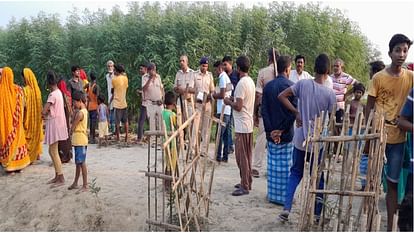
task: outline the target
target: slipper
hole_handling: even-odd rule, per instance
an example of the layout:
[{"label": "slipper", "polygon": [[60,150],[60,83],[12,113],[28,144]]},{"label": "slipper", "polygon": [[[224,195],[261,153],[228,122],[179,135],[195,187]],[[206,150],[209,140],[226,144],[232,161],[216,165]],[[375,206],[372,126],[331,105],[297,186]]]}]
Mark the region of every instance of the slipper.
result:
[{"label": "slipper", "polygon": [[249,191],[242,188],[238,188],[240,189],[236,189],[232,194],[234,196],[240,196],[249,194]]},{"label": "slipper", "polygon": [[233,187],[237,189],[241,188],[241,184],[239,183],[240,184],[237,184]]},{"label": "slipper", "polygon": [[278,217],[283,221],[285,221],[285,222],[289,220],[289,212],[287,210],[283,210],[279,215]]},{"label": "slipper", "polygon": [[56,188],[64,185],[64,182],[58,182],[60,183],[55,183],[50,186],[50,188]]}]

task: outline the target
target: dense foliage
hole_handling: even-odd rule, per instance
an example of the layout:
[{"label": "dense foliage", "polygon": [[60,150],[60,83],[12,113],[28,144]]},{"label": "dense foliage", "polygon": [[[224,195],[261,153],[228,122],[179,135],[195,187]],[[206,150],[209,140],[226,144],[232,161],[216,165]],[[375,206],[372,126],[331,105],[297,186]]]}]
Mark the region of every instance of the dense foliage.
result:
[{"label": "dense foliage", "polygon": [[181,2],[162,3],[154,2],[133,2],[128,4],[128,13],[123,13],[119,7],[114,7],[109,15],[103,9],[95,12],[72,10],[64,25],[60,21],[58,15],[49,15],[42,13],[35,17],[18,21],[12,20],[5,29],[0,29],[0,65],[8,65],[14,69],[16,80],[21,83],[20,75],[22,68],[29,67],[33,69],[40,83],[43,96],[47,95],[45,88],[45,75],[50,68],[70,78],[70,65],[77,64],[84,68],[88,73],[92,70],[99,74],[99,84],[106,93],[106,82],[104,78],[106,61],[110,59],[125,64],[130,82],[128,97],[130,111],[137,112],[140,101],[135,91],[140,85],[140,78],[138,74],[138,65],[147,61],[152,61],[156,63],[160,74],[167,89],[171,88],[176,72],[179,67],[179,55],[188,54],[191,68],[197,69],[199,57],[206,55],[213,60],[220,59],[226,54],[235,57],[241,54],[247,54],[252,60],[251,76],[255,78],[259,69],[266,65],[266,50],[274,45],[282,54],[291,55],[302,54],[306,56],[306,70],[312,74],[314,58],[321,52],[327,53],[332,59],[339,57],[345,61],[346,71],[366,84],[368,77],[368,62],[379,56],[355,24],[345,17],[343,13],[335,9],[323,8],[318,4],[295,5],[291,3],[271,3],[266,6],[255,6],[249,9],[241,5],[231,8],[224,3],[195,2],[197,3]]}]

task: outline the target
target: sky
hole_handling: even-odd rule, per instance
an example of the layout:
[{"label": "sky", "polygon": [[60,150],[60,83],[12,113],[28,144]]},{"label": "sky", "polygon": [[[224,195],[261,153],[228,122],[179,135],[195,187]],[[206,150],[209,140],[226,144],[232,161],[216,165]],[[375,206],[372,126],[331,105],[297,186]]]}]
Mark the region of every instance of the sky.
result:
[{"label": "sky", "polygon": [[[388,43],[393,34],[400,33],[404,34],[414,41],[414,1],[405,0],[387,1],[359,0],[361,1],[349,0],[347,1],[322,1],[322,6],[340,9],[348,18],[359,26],[361,31],[377,49],[381,52],[383,61],[387,64],[391,62],[387,54],[388,50]],[[24,17],[29,18],[35,16],[41,11],[48,13],[58,13],[62,21],[68,16],[68,11],[72,10],[75,6],[79,9],[87,8],[91,11],[95,11],[100,8],[104,9],[109,13],[114,6],[118,5],[126,14],[128,1],[122,0],[111,1],[105,0],[100,1],[92,0],[83,0],[67,1],[63,0],[53,1],[4,1],[0,0],[0,7],[1,11],[0,18],[0,27],[6,28],[8,23],[13,17],[18,21]],[[265,4],[271,1],[266,1],[245,0],[242,2],[248,7],[257,4]],[[412,48],[408,55],[407,62],[414,62],[414,48]],[[227,1],[230,6],[242,1]],[[309,2],[310,1],[295,0],[297,4]]]}]

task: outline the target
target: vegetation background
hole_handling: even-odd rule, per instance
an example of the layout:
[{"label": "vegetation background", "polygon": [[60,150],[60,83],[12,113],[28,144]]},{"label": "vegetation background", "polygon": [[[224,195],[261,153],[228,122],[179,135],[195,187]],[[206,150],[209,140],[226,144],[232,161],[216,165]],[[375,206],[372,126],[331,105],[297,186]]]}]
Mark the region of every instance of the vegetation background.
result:
[{"label": "vegetation background", "polygon": [[264,6],[255,6],[248,8],[241,4],[231,8],[222,2],[171,2],[167,3],[151,2],[130,2],[128,6],[128,12],[124,13],[116,5],[109,14],[103,10],[92,12],[88,10],[72,9],[64,24],[59,19],[59,15],[40,13],[35,17],[18,21],[11,20],[5,29],[0,29],[0,65],[12,67],[15,73],[15,82],[22,84],[21,72],[24,67],[30,67],[35,73],[42,91],[43,99],[47,97],[45,78],[48,70],[53,69],[69,79],[71,75],[70,66],[78,63],[88,74],[92,71],[98,74],[98,82],[103,92],[107,92],[105,79],[106,61],[110,59],[125,65],[129,79],[129,86],[127,97],[131,114],[135,122],[141,101],[135,90],[140,88],[141,80],[138,71],[140,63],[155,62],[159,73],[167,90],[172,88],[176,72],[179,68],[179,56],[187,53],[191,69],[198,69],[198,62],[201,56],[208,56],[212,62],[230,54],[234,59],[243,53],[251,59],[252,65],[250,74],[255,79],[260,68],[265,67],[267,58],[266,51],[273,46],[282,54],[293,56],[303,54],[306,58],[305,70],[313,74],[313,62],[317,55],[323,52],[327,53],[331,59],[340,58],[345,61],[345,71],[366,84],[368,80],[368,63],[380,57],[380,53],[374,48],[355,23],[350,21],[339,9],[322,8],[319,3],[312,3],[297,5],[291,2],[274,2]]}]

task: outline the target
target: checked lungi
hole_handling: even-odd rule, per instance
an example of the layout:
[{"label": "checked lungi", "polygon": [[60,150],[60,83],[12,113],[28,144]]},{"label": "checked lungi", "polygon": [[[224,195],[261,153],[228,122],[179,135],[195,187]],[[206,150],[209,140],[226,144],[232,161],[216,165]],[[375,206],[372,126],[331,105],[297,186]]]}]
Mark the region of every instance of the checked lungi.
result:
[{"label": "checked lungi", "polygon": [[289,173],[292,162],[293,143],[276,144],[272,142],[268,142],[267,165],[268,176],[267,177],[267,197],[270,202],[282,205],[284,204],[289,177]]}]

